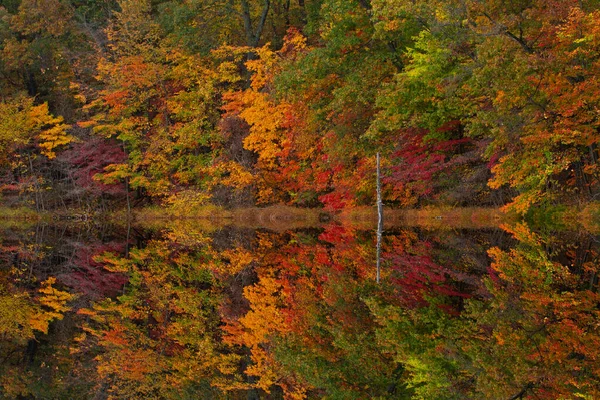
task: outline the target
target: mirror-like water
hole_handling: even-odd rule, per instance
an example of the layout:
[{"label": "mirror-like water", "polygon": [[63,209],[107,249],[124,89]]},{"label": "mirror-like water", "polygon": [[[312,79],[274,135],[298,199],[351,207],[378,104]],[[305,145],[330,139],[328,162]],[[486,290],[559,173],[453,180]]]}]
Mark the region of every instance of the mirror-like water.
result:
[{"label": "mirror-like water", "polygon": [[191,220],[168,221],[116,227],[95,225],[92,221],[23,226],[6,225],[2,228],[0,261],[0,392],[4,398],[85,399],[273,399],[328,398],[332,399],[407,398],[441,399],[596,398],[600,395],[598,349],[600,343],[597,236],[576,228],[552,232],[515,221],[432,218],[428,225],[417,219],[388,219],[382,242],[381,283],[376,283],[376,236],[371,220],[304,220],[282,214],[242,218],[229,225]]}]

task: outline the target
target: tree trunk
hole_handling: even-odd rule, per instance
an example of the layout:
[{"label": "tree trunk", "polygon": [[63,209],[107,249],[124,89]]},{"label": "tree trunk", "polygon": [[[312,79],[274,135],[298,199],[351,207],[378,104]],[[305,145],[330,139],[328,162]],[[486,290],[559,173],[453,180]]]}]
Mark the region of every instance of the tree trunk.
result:
[{"label": "tree trunk", "polygon": [[264,3],[262,12],[259,20],[256,27],[254,29],[251,17],[250,6],[248,0],[241,0],[242,18],[244,23],[244,27],[247,41],[247,45],[251,47],[258,47],[260,40],[266,21],[270,8],[271,3],[270,0],[265,0]]},{"label": "tree trunk", "polygon": [[378,216],[377,239],[376,259],[377,266],[376,279],[377,283],[380,283],[381,256],[381,247],[383,228],[383,208],[381,191],[380,172],[380,155],[381,154],[377,153],[377,175],[376,179],[377,193],[377,204]]}]

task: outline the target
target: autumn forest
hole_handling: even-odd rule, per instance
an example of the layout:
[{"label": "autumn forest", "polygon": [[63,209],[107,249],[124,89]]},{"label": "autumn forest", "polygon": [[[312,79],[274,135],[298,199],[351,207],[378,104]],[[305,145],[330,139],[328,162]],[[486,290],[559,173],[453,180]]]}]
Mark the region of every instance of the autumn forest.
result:
[{"label": "autumn forest", "polygon": [[[24,400],[51,399],[251,399],[412,399],[435,400],[599,399],[600,387],[600,0],[0,0],[0,398]],[[375,205],[379,198],[383,204],[383,219]]]}]

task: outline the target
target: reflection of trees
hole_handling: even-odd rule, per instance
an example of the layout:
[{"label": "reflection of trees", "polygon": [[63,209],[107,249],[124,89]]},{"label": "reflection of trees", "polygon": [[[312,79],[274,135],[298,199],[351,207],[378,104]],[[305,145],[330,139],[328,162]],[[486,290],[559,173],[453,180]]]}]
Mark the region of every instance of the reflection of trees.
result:
[{"label": "reflection of trees", "polygon": [[[100,290],[92,290],[98,301],[59,324],[46,324],[65,312],[51,306],[65,303],[54,289],[34,290],[7,283],[0,297],[1,311],[13,324],[3,324],[2,353],[15,381],[3,380],[4,390],[20,391],[32,377],[45,376],[44,384],[32,390],[76,391],[90,395],[137,398],[242,398],[256,395],[272,398],[457,398],[556,398],[574,395],[597,397],[598,295],[595,290],[596,246],[579,235],[570,238],[578,244],[560,245],[551,237],[541,237],[523,225],[479,232],[408,229],[387,232],[383,241],[384,266],[381,285],[375,282],[375,233],[356,231],[338,225],[280,233],[233,228],[206,234],[186,224],[172,224],[169,231],[124,255],[122,246],[90,244],[88,253],[71,242],[59,252],[47,250],[51,258],[69,248],[81,250],[81,255],[70,260],[81,267],[70,272],[82,274],[79,283],[96,276],[87,269],[98,269],[129,280],[115,298]],[[39,369],[46,364],[60,367],[50,374]],[[63,265],[61,279],[68,283],[68,269]],[[38,349],[30,348],[32,336],[39,339]],[[86,285],[71,286],[85,294]],[[568,242],[569,235],[563,232],[560,242]],[[50,336],[42,335],[44,320]]]},{"label": "reflection of trees", "polygon": [[[336,398],[351,398],[408,396],[412,391],[404,385],[408,375],[406,362],[394,360],[393,352],[384,347],[376,321],[380,316],[373,311],[376,303],[383,302],[417,314],[427,308],[431,314],[445,315],[446,320],[459,311],[460,299],[478,290],[474,283],[483,272],[442,267],[436,261],[445,252],[443,239],[421,239],[413,230],[400,231],[386,237],[384,243],[385,266],[382,285],[375,285],[373,234],[353,231],[332,224],[320,232],[300,232],[263,238],[262,262],[255,268],[259,281],[243,291],[250,304],[249,312],[237,321],[230,321],[226,329],[231,333],[225,340],[250,347],[252,364],[247,372],[259,379],[258,384],[265,389],[277,383],[291,396],[306,393],[319,397],[326,394]],[[409,335],[418,336],[420,327],[405,326],[413,331]]]},{"label": "reflection of trees", "polygon": [[[519,242],[511,250],[504,250],[494,247],[489,252],[493,262],[489,275],[483,280],[490,295],[472,297],[464,302],[464,309],[456,316],[436,310],[432,305],[443,300],[438,295],[430,305],[413,309],[373,302],[372,307],[381,326],[377,328],[378,337],[384,347],[393,353],[397,361],[403,363],[410,373],[409,380],[422,398],[558,398],[575,394],[583,398],[598,397],[598,364],[596,354],[598,339],[598,294],[588,290],[585,276],[549,259],[543,240],[522,224],[508,229]],[[589,268],[598,268],[588,263]]]},{"label": "reflection of trees", "polygon": [[[304,393],[345,398],[372,396],[392,397],[412,394],[420,398],[503,398],[535,396],[549,398],[573,395],[597,397],[597,362],[594,353],[599,339],[597,329],[597,294],[587,290],[594,263],[587,255],[586,274],[579,267],[571,270],[549,259],[543,240],[523,226],[508,229],[515,239],[506,239],[494,232],[466,236],[405,231],[386,238],[388,263],[383,286],[373,285],[373,251],[369,236],[330,226],[317,239],[297,233],[271,244],[276,252],[267,252],[268,261],[256,269],[259,281],[243,293],[250,303],[250,311],[228,328],[232,335],[227,340],[250,347],[254,364],[247,372],[261,377],[264,387],[276,382],[290,393]],[[491,248],[492,267],[476,250],[486,250],[494,241],[503,247],[514,244],[512,249]],[[457,265],[448,264],[449,260],[458,260]]]},{"label": "reflection of trees", "polygon": [[[0,250],[0,324],[3,330],[0,340],[1,379],[0,386],[0,398],[14,398],[20,396],[39,398],[83,398],[92,383],[86,378],[90,373],[91,360],[72,355],[69,350],[75,336],[79,334],[81,322],[73,311],[95,298],[103,298],[121,290],[125,277],[106,271],[101,264],[93,262],[93,254],[108,250],[121,251],[124,245],[117,244],[120,238],[104,226],[92,231],[89,226],[66,225],[54,226],[20,224],[2,227]],[[113,242],[104,245],[102,241]]]},{"label": "reflection of trees", "polygon": [[145,248],[132,250],[127,258],[106,254],[101,258],[110,271],[128,273],[130,277],[125,293],[115,301],[109,299],[96,303],[92,309],[80,311],[91,318],[84,328],[88,335],[85,344],[90,352],[101,351],[96,358],[98,383],[108,395],[123,398],[180,398],[179,396],[198,396],[211,399],[221,388],[232,390],[245,386],[236,376],[239,357],[220,341],[218,307],[222,297],[220,283],[212,276],[210,268],[219,264],[206,240],[199,237],[193,246],[182,245],[172,240],[155,240],[148,242]]}]

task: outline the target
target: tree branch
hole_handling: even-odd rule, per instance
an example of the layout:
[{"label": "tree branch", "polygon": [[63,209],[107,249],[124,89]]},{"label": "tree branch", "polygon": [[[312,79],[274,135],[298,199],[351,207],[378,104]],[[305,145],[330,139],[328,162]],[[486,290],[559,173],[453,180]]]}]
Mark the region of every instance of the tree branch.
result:
[{"label": "tree branch", "polygon": [[505,29],[504,34],[518,43],[527,53],[532,54],[534,53],[533,49],[522,39],[516,36],[507,29],[504,27]]},{"label": "tree branch", "polygon": [[513,400],[522,399],[523,397],[527,392],[528,391],[533,388],[533,383],[529,382],[520,392],[514,395],[507,400]]},{"label": "tree branch", "polygon": [[533,54],[534,52],[532,48],[528,45],[522,37],[518,37],[508,30],[508,27],[495,21],[490,15],[483,11],[482,15],[486,17],[490,22],[500,29],[500,33],[503,34],[518,43],[523,49],[525,51],[529,54]]}]

